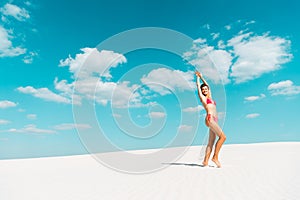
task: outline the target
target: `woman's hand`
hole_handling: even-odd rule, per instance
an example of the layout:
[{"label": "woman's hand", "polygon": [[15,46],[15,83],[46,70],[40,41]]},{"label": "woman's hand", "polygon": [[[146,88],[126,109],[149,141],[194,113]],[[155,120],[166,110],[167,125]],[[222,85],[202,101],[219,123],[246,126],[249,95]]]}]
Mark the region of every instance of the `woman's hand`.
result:
[{"label": "woman's hand", "polygon": [[202,76],[202,74],[200,72],[196,71],[195,73],[197,77],[198,76],[200,79]]}]

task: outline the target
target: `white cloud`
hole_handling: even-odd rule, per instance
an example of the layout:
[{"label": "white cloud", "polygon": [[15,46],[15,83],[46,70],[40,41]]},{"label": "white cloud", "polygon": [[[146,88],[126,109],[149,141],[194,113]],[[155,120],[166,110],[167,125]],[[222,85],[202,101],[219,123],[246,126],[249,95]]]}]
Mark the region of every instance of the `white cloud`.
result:
[{"label": "white cloud", "polygon": [[144,75],[141,79],[141,82],[146,85],[152,90],[162,95],[171,94],[170,89],[173,93],[177,88],[180,91],[189,90],[193,90],[195,86],[194,79],[194,72],[191,71],[185,72],[178,70],[173,70],[165,68],[157,68],[159,69],[152,70],[148,75]]},{"label": "white cloud", "polygon": [[24,87],[18,87],[17,90],[22,93],[34,95],[32,96],[43,99],[47,101],[51,101],[61,103],[71,103],[71,100],[67,98],[60,95],[54,93],[47,88],[41,88],[37,89],[32,87],[33,86],[28,86]]},{"label": "white cloud", "polygon": [[149,115],[151,118],[163,118],[167,115],[163,112],[150,112]]},{"label": "white cloud", "polygon": [[29,114],[25,117],[27,117],[27,119],[34,120],[38,117],[37,116],[36,114]]},{"label": "white cloud", "polygon": [[245,25],[248,25],[256,23],[254,20],[252,20],[248,22],[247,21]]},{"label": "white cloud", "polygon": [[[85,98],[90,100],[94,100],[98,103],[102,105],[107,105],[110,101],[114,107],[122,108],[131,107],[139,107],[143,105],[140,105],[141,95],[136,91],[137,85],[130,85],[130,82],[126,81],[117,83],[113,82],[104,82],[95,77],[88,77],[90,78],[80,79],[75,82],[71,84],[67,84],[66,82],[56,82],[56,89],[63,91],[67,94],[72,95],[72,92],[76,83],[76,89],[75,94],[80,103],[81,98]],[[73,97],[73,103],[77,103],[74,100],[74,94]]]},{"label": "white cloud", "polygon": [[199,38],[195,40],[194,39],[193,43],[198,44],[203,44],[207,42],[207,40],[202,38]]},{"label": "white cloud", "polygon": [[244,101],[254,101],[259,100],[266,97],[264,94],[259,95],[261,96],[251,96],[243,98],[246,100]]},{"label": "white cloud", "polygon": [[288,62],[292,59],[292,55],[288,53],[290,46],[290,41],[283,38],[266,35],[256,36],[251,32],[238,35],[234,37],[228,41],[228,46],[231,46],[233,48],[234,54],[237,59],[232,67],[232,71],[230,75],[235,81],[237,83],[245,82],[259,77],[264,74],[280,69],[281,65]]},{"label": "white cloud", "polygon": [[208,30],[210,30],[210,25],[208,24],[206,24],[202,26],[204,28]]},{"label": "white cloud", "polygon": [[75,82],[69,83],[65,80],[58,81],[58,80],[57,76],[54,81],[54,85],[56,90],[60,92],[60,94],[59,95],[71,100],[72,100],[72,104],[76,105],[80,105],[81,104],[82,96],[79,95],[75,93],[73,93],[74,86]]},{"label": "white cloud", "polygon": [[230,30],[231,28],[231,26],[230,25],[226,25],[225,28],[226,30]]},{"label": "white cloud", "polygon": [[6,108],[13,107],[17,106],[17,104],[11,101],[5,100],[1,101],[0,102],[0,109],[5,109]]},{"label": "white cloud", "polygon": [[54,129],[59,130],[64,130],[79,129],[88,129],[92,127],[88,124],[82,124],[68,123],[64,123],[62,124],[61,124],[54,126]]},{"label": "white cloud", "polygon": [[218,43],[218,45],[217,45],[219,49],[225,49],[226,45],[225,45],[223,40],[219,40]]},{"label": "white cloud", "polygon": [[74,88],[76,83],[76,88],[75,92],[79,95],[88,99],[94,100],[96,97],[96,102],[97,102],[105,106],[112,97],[112,93],[116,87],[117,84],[113,82],[103,82],[98,79],[99,78],[94,77],[90,77],[88,78],[82,79],[78,79],[75,84],[75,81],[74,84]]},{"label": "white cloud", "polygon": [[178,127],[178,131],[183,132],[190,132],[192,130],[192,126],[188,125],[181,125]]},{"label": "white cloud", "polygon": [[23,3],[28,6],[32,6],[32,3],[30,1],[27,1]]},{"label": "white cloud", "polygon": [[0,12],[5,16],[11,16],[18,20],[19,21],[25,21],[25,20],[30,18],[29,12],[24,8],[21,8],[15,5],[8,3],[3,6],[5,7],[0,8]]},{"label": "white cloud", "polygon": [[26,126],[21,130],[23,130],[28,133],[56,133],[55,131],[46,129],[40,129],[36,127],[36,125],[31,124]]},{"label": "white cloud", "polygon": [[211,35],[214,41],[216,39],[220,36],[220,33],[211,33]]},{"label": "white cloud", "polygon": [[31,64],[33,61],[34,57],[38,56],[38,53],[34,52],[29,52],[29,54],[25,56],[24,55],[23,62],[26,64]]},{"label": "white cloud", "polygon": [[[73,74],[72,78],[77,80],[70,83],[66,80],[60,80],[56,77],[54,81],[54,85],[58,93],[54,93],[47,88],[41,88],[37,89],[30,86],[17,88],[17,90],[23,93],[30,94],[34,96],[45,100],[63,103],[81,104],[82,98],[93,100],[102,105],[106,105],[110,101],[114,107],[123,108],[130,106],[131,107],[139,107],[152,105],[155,103],[151,102],[146,104],[141,103],[142,98],[141,93],[136,91],[138,85],[135,84],[131,85],[129,81],[117,82],[119,83],[108,81],[111,77],[109,70],[105,71],[107,66],[111,67],[115,67],[120,64],[127,62],[125,57],[123,55],[109,51],[104,50],[100,51],[94,48],[82,48],[83,53],[77,54],[74,58],[70,57],[60,61],[60,66],[69,66],[69,70]],[[81,75],[78,77],[79,69]],[[84,68],[81,68],[83,64]]]},{"label": "white cloud", "polygon": [[0,125],[5,125],[11,123],[11,121],[2,119],[0,119]]},{"label": "white cloud", "polygon": [[204,107],[200,105],[199,105],[195,107],[188,107],[183,109],[182,111],[185,112],[191,112],[189,113],[196,112],[201,112],[199,111],[204,110]]},{"label": "white cloud", "polygon": [[26,53],[26,49],[21,47],[14,47],[11,40],[13,38],[5,28],[0,25],[0,57],[12,57],[20,55]]},{"label": "white cloud", "polygon": [[250,113],[252,114],[248,114],[247,113],[246,118],[256,118],[260,116],[260,114],[258,113]]},{"label": "white cloud", "polygon": [[[110,51],[105,50],[99,51],[95,48],[86,48],[88,47],[80,49],[83,53],[76,54],[75,59],[70,56],[66,59],[64,60],[60,60],[60,62],[59,66],[69,66],[69,70],[76,76],[74,77],[83,78],[89,77],[95,75],[96,75],[108,78],[112,78],[111,77],[109,70],[111,67],[115,67],[119,65],[119,64],[126,63],[127,61],[125,57],[121,54]],[[79,72],[80,70],[80,74],[78,74]],[[80,77],[77,76],[80,75]]]},{"label": "white cloud", "polygon": [[[55,88],[58,92],[57,94],[45,88],[36,89],[30,86],[16,88],[21,92],[34,95],[33,96],[48,100],[58,102],[71,103],[71,96],[74,104],[80,104],[83,97],[84,99],[95,100],[98,104],[105,105],[110,102],[112,103],[113,107],[121,108],[134,107],[146,107],[157,104],[154,102],[144,103],[144,100],[149,100],[154,91],[163,94],[171,93],[163,87],[167,87],[172,90],[195,90],[194,75],[193,71],[184,72],[177,70],[172,70],[164,68],[157,69],[152,71],[141,79],[141,82],[149,87],[142,87],[136,84],[132,84],[128,81],[118,82],[109,81],[111,77],[109,69],[105,72],[106,66],[115,67],[123,63],[127,62],[126,58],[122,55],[114,52],[105,50],[99,51],[94,48],[84,48],[80,50],[84,53],[76,54],[75,58],[70,57],[60,61],[60,66],[69,66],[69,70],[73,74],[72,78],[77,80],[69,83],[67,80],[59,80],[55,77],[54,84]],[[79,69],[81,75],[78,77]],[[151,92],[148,88],[153,89]],[[84,64],[84,68],[80,67]],[[47,93],[47,95],[42,94]]]},{"label": "white cloud", "polygon": [[228,78],[229,71],[230,67],[232,64],[232,60],[233,58],[231,54],[225,50],[221,49],[215,49],[215,47],[207,45],[206,43],[195,43],[195,40],[192,49],[188,52],[187,52],[183,55],[184,59],[188,61],[190,64],[194,66],[206,76],[204,77],[206,77],[211,80],[215,83],[229,83],[230,81]]},{"label": "white cloud", "polygon": [[284,80],[286,81],[281,81],[277,83],[273,83],[268,86],[268,90],[270,91],[272,96],[279,95],[293,95],[300,94],[300,86],[296,86],[291,80]]},{"label": "white cloud", "polygon": [[[141,94],[137,91],[138,87],[138,85],[134,84],[132,85],[131,86],[129,81],[123,81],[125,82],[118,83],[113,91],[111,99],[112,105],[115,107],[121,108],[132,107],[138,107],[149,106],[146,104],[142,104],[141,102],[142,98]],[[99,90],[97,90],[97,98],[102,95],[101,89]],[[102,87],[97,87],[100,88]]]},{"label": "white cloud", "polygon": [[2,21],[6,23],[7,21],[6,17],[2,15],[1,18]]},{"label": "white cloud", "polygon": [[56,131],[45,129],[41,129],[36,127],[36,125],[32,124],[28,124],[30,125],[27,125],[20,129],[16,129],[14,128],[7,130],[7,132],[20,133],[37,133],[41,134],[45,133],[47,134],[56,133]]},{"label": "white cloud", "polygon": [[121,64],[127,62],[126,58],[121,54],[105,50],[99,51],[95,48],[84,48],[80,50],[84,53],[76,54],[75,58],[70,57],[64,60],[61,60],[59,66],[69,66],[70,72],[74,75],[73,78],[77,78],[76,81],[69,83],[65,80],[58,81],[56,77],[54,83],[56,89],[61,92],[62,95],[71,97],[73,94],[73,103],[80,104],[82,98],[93,100],[102,105],[107,105],[110,101],[114,107],[122,108],[130,106],[142,106],[140,101],[141,97],[139,93],[135,91],[137,87],[134,83],[132,86],[129,81],[117,82],[108,81],[113,77],[110,73],[110,68],[119,66]]},{"label": "white cloud", "polygon": [[54,85],[56,90],[60,91],[65,94],[67,95],[71,95],[73,91],[73,89],[74,83],[68,84],[67,80],[63,80],[59,81],[58,80],[57,76],[54,81]]},{"label": "white cloud", "polygon": [[[233,37],[226,42],[219,40],[216,47],[214,46],[210,46],[206,40],[201,38],[194,40],[191,50],[183,54],[184,59],[194,66],[206,76],[209,79],[216,83],[222,83],[226,84],[231,82],[232,79],[236,83],[240,83],[252,80],[261,76],[264,74],[280,69],[282,65],[290,61],[293,56],[289,53],[291,41],[284,38],[268,35],[270,34],[257,35],[247,30],[241,30],[239,34]],[[219,35],[213,35],[215,38]]]},{"label": "white cloud", "polygon": [[[17,20],[21,22],[27,21],[30,17],[29,12],[25,9],[11,3],[7,3],[2,7],[0,9],[1,19],[4,25],[0,25],[0,57],[13,57],[25,54],[28,50],[22,46],[24,45],[17,45],[13,44],[14,37],[15,38],[17,38],[20,42],[20,40],[24,42],[25,40],[25,36],[24,32],[19,33],[15,34],[14,32],[20,29],[16,26],[15,25],[11,19],[13,20]],[[37,55],[36,54],[35,52],[31,52],[23,58],[23,62],[27,64],[28,64],[32,63],[33,59],[33,57]]]}]

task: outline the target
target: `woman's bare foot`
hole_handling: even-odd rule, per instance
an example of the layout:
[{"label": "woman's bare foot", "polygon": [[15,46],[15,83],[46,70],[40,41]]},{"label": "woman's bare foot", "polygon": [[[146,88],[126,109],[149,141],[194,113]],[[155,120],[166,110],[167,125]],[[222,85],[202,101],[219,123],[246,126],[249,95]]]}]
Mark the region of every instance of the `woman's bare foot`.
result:
[{"label": "woman's bare foot", "polygon": [[204,167],[208,166],[208,162],[203,162],[205,161],[202,162],[203,166]]},{"label": "woman's bare foot", "polygon": [[221,165],[219,161],[217,160],[219,159],[212,158],[212,161],[216,164],[218,168],[221,168]]}]

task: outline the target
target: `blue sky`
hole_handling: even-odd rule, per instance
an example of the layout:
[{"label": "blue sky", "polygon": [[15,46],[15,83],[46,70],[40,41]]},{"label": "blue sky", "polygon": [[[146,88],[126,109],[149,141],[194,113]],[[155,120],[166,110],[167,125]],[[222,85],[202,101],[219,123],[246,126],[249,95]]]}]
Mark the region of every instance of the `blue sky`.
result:
[{"label": "blue sky", "polygon": [[[94,0],[80,1],[31,1],[1,0],[0,5],[0,131],[0,159],[80,154],[87,153],[81,140],[92,140],[100,127],[107,140],[122,149],[136,149],[165,147],[187,145],[193,138],[192,145],[202,144],[207,133],[207,129],[204,124],[204,112],[196,95],[193,72],[194,68],[200,69],[211,85],[213,96],[217,102],[221,124],[228,138],[226,144],[283,141],[300,141],[298,117],[300,92],[299,63],[300,29],[298,25],[299,14],[297,1],[252,1],[248,3],[240,1],[128,1],[98,1]],[[143,27],[159,27],[169,29],[188,36],[192,41],[180,56],[157,49],[141,49],[123,54],[117,51],[119,47],[108,49],[96,49],[99,44],[113,36],[128,30]],[[74,120],[74,110],[85,105],[92,105],[92,113],[80,113],[78,120]],[[95,139],[94,143],[98,151],[107,151],[111,149]],[[100,71],[107,65],[111,66],[107,72]],[[93,124],[91,117],[95,117],[98,127]],[[134,41],[125,41],[121,45],[134,43]],[[161,37],[161,44],[168,38]],[[174,144],[171,142],[179,135]],[[128,108],[128,97],[131,103]]]}]

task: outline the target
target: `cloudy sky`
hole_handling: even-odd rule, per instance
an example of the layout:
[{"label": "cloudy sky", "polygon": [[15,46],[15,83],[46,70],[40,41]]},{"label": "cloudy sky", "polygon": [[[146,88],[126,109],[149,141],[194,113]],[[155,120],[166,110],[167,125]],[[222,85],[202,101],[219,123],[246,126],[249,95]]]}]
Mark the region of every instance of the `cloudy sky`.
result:
[{"label": "cloudy sky", "polygon": [[[0,87],[0,159],[11,158],[78,154],[86,153],[84,140],[91,140],[100,130],[110,142],[122,149],[139,149],[186,145],[190,142],[194,145],[203,144],[208,131],[203,122],[205,114],[196,94],[194,69],[201,71],[211,86],[218,107],[220,122],[228,138],[227,143],[244,143],[300,140],[298,117],[300,90],[300,73],[299,62],[300,30],[297,25],[299,17],[298,11],[299,3],[295,1],[278,2],[270,1],[255,1],[247,2],[217,0],[212,2],[202,1],[98,1],[94,0],[80,1],[38,1],[0,0],[0,68],[1,72]],[[158,48],[139,48],[139,40],[151,42],[150,38],[158,32],[155,26],[190,39],[178,53]],[[109,41],[128,30],[144,30],[143,27],[152,27],[149,37],[138,32],[129,39],[123,39],[108,48],[102,48],[103,41]],[[156,39],[158,45],[170,42],[170,48],[177,48],[180,41],[173,39],[167,33]],[[137,45],[136,49],[127,52],[120,49]],[[104,144],[95,140],[96,147]]]}]

